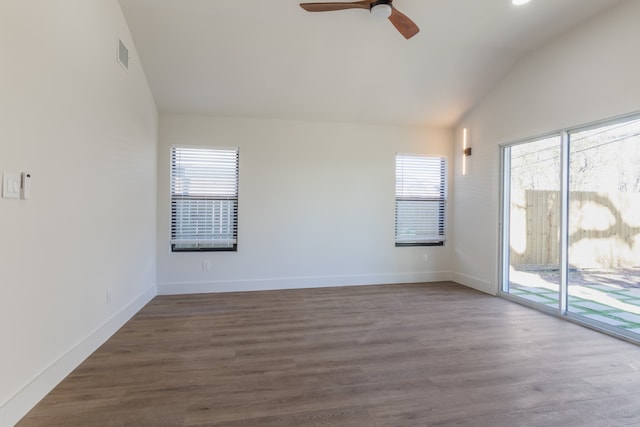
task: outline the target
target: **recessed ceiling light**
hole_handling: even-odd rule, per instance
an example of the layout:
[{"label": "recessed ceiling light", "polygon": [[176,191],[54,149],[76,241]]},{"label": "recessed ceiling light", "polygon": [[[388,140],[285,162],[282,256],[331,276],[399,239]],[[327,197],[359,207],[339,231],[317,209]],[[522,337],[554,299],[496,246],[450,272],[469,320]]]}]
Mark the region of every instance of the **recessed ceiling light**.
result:
[{"label": "recessed ceiling light", "polygon": [[515,5],[523,5],[529,2],[531,0],[512,0],[512,4]]}]

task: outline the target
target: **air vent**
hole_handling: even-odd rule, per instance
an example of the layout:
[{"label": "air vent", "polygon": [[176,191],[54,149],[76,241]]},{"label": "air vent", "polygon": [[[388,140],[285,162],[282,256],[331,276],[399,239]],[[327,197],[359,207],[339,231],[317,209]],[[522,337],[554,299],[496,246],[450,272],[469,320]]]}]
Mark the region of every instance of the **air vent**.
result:
[{"label": "air vent", "polygon": [[126,69],[128,69],[128,65],[129,59],[128,49],[124,43],[119,38],[118,43],[119,41],[118,48],[118,62]]}]

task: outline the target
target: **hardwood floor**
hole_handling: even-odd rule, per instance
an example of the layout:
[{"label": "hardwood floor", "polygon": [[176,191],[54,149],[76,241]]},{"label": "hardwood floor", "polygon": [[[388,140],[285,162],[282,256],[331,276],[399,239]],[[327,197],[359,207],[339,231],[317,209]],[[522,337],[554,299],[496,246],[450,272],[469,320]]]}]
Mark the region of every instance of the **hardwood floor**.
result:
[{"label": "hardwood floor", "polygon": [[383,426],[640,426],[640,347],[503,300],[485,295],[450,282],[419,285],[395,285],[157,297],[45,398],[18,426],[226,426],[230,427]]}]

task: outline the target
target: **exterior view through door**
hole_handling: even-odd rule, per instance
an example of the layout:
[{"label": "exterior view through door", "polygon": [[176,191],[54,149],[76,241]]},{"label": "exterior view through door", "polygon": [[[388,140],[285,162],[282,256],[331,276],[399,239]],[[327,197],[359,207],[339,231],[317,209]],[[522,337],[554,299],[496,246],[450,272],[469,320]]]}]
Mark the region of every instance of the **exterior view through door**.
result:
[{"label": "exterior view through door", "polygon": [[503,295],[542,310],[552,312],[629,339],[640,341],[640,116],[635,115],[559,132],[540,138],[502,147],[502,186],[501,291]]}]

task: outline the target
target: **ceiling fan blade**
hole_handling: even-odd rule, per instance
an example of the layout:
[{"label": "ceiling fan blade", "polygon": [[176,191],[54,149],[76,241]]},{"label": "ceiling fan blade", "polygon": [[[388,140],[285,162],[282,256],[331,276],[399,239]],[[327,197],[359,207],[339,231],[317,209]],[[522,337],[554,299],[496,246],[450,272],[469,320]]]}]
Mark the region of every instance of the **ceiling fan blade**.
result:
[{"label": "ceiling fan blade", "polygon": [[347,2],[336,2],[314,3],[301,3],[300,6],[305,10],[309,12],[321,12],[342,10],[351,9],[370,9],[370,4],[376,0],[363,0],[365,1]]},{"label": "ceiling fan blade", "polygon": [[418,26],[410,19],[405,15],[400,12],[394,7],[391,14],[388,18],[397,30],[407,39],[411,38],[419,32]]}]

